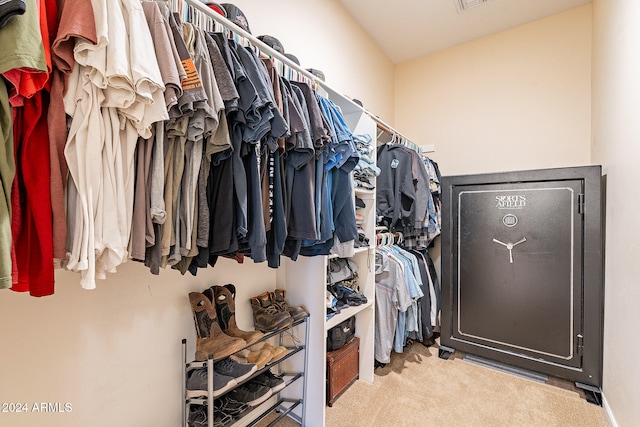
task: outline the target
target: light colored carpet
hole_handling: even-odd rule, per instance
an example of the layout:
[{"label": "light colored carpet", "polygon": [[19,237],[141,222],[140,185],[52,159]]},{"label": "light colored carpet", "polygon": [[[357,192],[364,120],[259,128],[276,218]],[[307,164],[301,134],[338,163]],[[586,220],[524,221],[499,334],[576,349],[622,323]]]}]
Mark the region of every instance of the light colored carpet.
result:
[{"label": "light colored carpet", "polygon": [[[392,354],[391,364],[375,370],[375,380],[373,384],[358,379],[331,407],[326,407],[326,427],[344,427],[397,426],[407,427],[440,426],[468,426],[587,427],[610,427],[603,408],[588,403],[580,390],[570,382],[554,378],[543,384],[464,361],[462,353],[457,352],[448,360],[439,359],[437,346],[428,348],[416,343],[401,354]],[[278,426],[287,427],[300,425],[289,419],[281,421]]]}]

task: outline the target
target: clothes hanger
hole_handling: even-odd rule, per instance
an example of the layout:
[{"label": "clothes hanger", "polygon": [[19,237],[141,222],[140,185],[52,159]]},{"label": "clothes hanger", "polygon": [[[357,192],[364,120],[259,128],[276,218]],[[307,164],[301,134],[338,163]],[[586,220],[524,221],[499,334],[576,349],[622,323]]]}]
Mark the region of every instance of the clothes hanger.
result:
[{"label": "clothes hanger", "polygon": [[386,246],[390,246],[393,245],[393,237],[391,233],[386,232],[385,234],[384,232],[385,240],[385,244]]},{"label": "clothes hanger", "polygon": [[192,24],[199,28],[203,29],[205,31],[211,31],[213,28],[213,19],[200,10],[191,7]]},{"label": "clothes hanger", "polygon": [[388,238],[387,233],[379,233],[381,234],[377,234],[377,240],[378,238],[380,242],[380,246],[384,247],[388,246]]},{"label": "clothes hanger", "polygon": [[192,23],[195,27],[202,28],[203,28],[203,21],[202,12],[198,10],[195,9],[191,11],[191,17]]},{"label": "clothes hanger", "polygon": [[182,5],[182,0],[169,0],[171,1],[167,1],[168,5],[173,13],[181,13]]},{"label": "clothes hanger", "polygon": [[394,233],[396,240],[396,244],[399,245],[404,241],[404,237],[402,232],[396,232]]},{"label": "clothes hanger", "polygon": [[183,22],[190,22],[191,20],[192,10],[191,6],[187,3],[184,3],[183,6]]}]

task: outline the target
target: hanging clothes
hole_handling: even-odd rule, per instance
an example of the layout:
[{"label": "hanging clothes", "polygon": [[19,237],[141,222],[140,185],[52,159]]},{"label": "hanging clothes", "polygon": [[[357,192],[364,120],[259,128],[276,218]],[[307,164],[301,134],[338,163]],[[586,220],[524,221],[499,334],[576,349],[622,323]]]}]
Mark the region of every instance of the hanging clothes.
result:
[{"label": "hanging clothes", "polygon": [[[386,322],[388,317],[397,318],[396,333],[392,350],[400,353],[408,339],[420,342],[428,346],[433,344],[440,327],[440,287],[436,272],[427,250],[441,231],[439,171],[436,164],[420,153],[418,147],[392,142],[378,146],[377,165],[380,171],[376,184],[376,212],[380,225],[391,231],[403,233],[400,246],[394,244],[392,254],[385,244],[377,250],[403,264],[404,282],[411,290],[415,283],[421,283],[423,292],[418,298],[414,292],[412,303],[405,312],[376,312],[376,321]],[[409,270],[414,277],[407,275]]]},{"label": "hanging clothes", "polygon": [[428,260],[431,260],[426,250],[423,252],[416,250],[409,251],[414,255],[418,261],[420,275],[423,283],[426,287],[423,297],[419,300],[420,316],[420,334],[415,338],[420,341],[425,342],[433,337],[434,328],[438,326],[439,300],[436,294],[439,293],[439,284],[435,270],[430,270]]},{"label": "hanging clothes", "polygon": [[[150,138],[139,138],[136,150],[136,170],[135,193],[129,253],[133,259],[144,260],[147,248],[155,244],[154,223],[164,223],[166,216],[164,201],[161,190],[164,171],[164,121],[159,121],[154,124]],[[181,73],[174,55],[175,48],[169,30],[162,16],[159,6],[156,2],[143,2],[142,6],[153,43],[163,83],[165,87],[164,98],[165,106],[168,110],[176,104],[182,92],[181,83]]]},{"label": "hanging clothes", "polygon": [[[272,58],[261,57],[257,49],[224,33],[207,32],[177,14],[171,13],[166,3],[131,0],[66,1],[60,13],[63,24],[56,36],[57,16],[54,0],[41,0],[40,30],[36,29],[38,14],[27,14],[12,19],[0,35],[11,34],[12,22],[29,22],[28,35],[20,39],[37,50],[27,62],[6,70],[5,77],[13,84],[6,93],[0,87],[0,135],[4,144],[0,167],[4,204],[0,209],[0,245],[6,248],[0,259],[0,284],[42,295],[53,293],[53,258],[60,258],[62,267],[80,273],[82,288],[90,289],[129,258],[142,262],[155,274],[167,266],[184,273],[215,264],[219,255],[242,261],[245,256],[276,269],[282,257],[326,255],[332,252],[352,255],[359,233],[353,202],[353,170],[363,171],[360,154],[369,159],[369,172],[375,167],[347,125],[338,106],[315,92],[309,81]],[[49,110],[48,91],[40,93],[52,68],[48,52],[49,40],[32,39],[40,31],[54,41],[52,87],[56,97]],[[14,180],[15,163],[20,165],[26,154],[38,168],[38,188],[22,191],[36,182],[28,169],[20,169]],[[10,118],[5,98],[21,105]],[[10,247],[18,251],[12,261]],[[75,23],[76,13],[84,19]],[[41,202],[43,209],[32,209]]]},{"label": "hanging clothes", "polygon": [[299,254],[304,240],[315,240],[319,238],[318,226],[319,206],[321,199],[316,183],[318,158],[328,139],[328,131],[324,126],[320,109],[312,90],[308,84],[291,81],[289,86],[294,104],[300,113],[304,123],[303,130],[293,136],[297,139],[289,145],[294,145],[289,151],[290,156],[287,163],[287,179],[285,199],[289,201],[285,208],[287,215],[288,232],[283,253],[290,258],[295,261]]},{"label": "hanging clothes", "polygon": [[375,257],[376,277],[375,297],[376,307],[374,351],[375,360],[381,363],[389,363],[392,350],[394,346],[395,338],[398,325],[398,317],[400,313],[404,313],[408,310],[412,303],[407,287],[404,281],[404,273],[401,264],[391,257],[387,253],[376,251]]},{"label": "hanging clothes", "polygon": [[70,78],[70,87],[65,98],[65,107],[72,121],[65,151],[72,180],[68,188],[70,204],[71,245],[66,268],[81,272],[81,286],[90,289],[95,288],[95,278],[105,278],[106,272],[113,272],[119,264],[127,260],[134,198],[134,154],[138,137],[150,138],[152,123],[169,118],[164,99],[164,87],[151,37],[141,4],[134,0],[123,0],[107,4],[102,0],[92,0],[98,43],[94,45],[83,41],[78,42],[74,51],[76,64]]},{"label": "hanging clothes", "polygon": [[60,260],[66,257],[67,224],[66,220],[65,189],[67,184],[68,168],[64,152],[67,136],[67,126],[65,109],[63,100],[68,86],[67,80],[75,65],[73,50],[77,40],[84,40],[92,45],[96,43],[96,31],[91,2],[80,0],[66,0],[60,11],[60,20],[59,27],[51,48],[53,70],[51,76],[51,94],[47,120],[50,143],[51,197],[53,228],[53,248],[54,258]]},{"label": "hanging clothes", "polygon": [[[419,342],[428,346],[432,345],[439,329],[440,297],[439,283],[434,269],[430,268],[428,251],[424,250],[415,250],[407,251],[395,243],[395,235],[387,233],[376,249],[376,329],[381,335],[376,344],[376,361],[383,364],[388,362],[388,358],[391,352],[401,353],[410,340]],[[390,325],[394,326],[392,338],[388,338]],[[389,284],[389,274],[393,271],[394,283]],[[398,303],[405,293],[406,297],[403,304]],[[387,298],[392,298],[390,303]]]},{"label": "hanging clothes", "polygon": [[[11,207],[4,208],[0,227],[0,243],[2,247],[0,265],[0,279],[3,287],[9,284],[6,268],[11,265],[11,289],[22,292],[28,291],[32,296],[44,296],[54,293],[52,222],[50,187],[50,168],[49,141],[46,121],[50,95],[48,81],[51,71],[50,39],[57,31],[58,14],[55,0],[41,0],[28,7],[23,15],[13,17],[0,32],[0,42],[3,48],[0,58],[0,72],[9,83],[8,94],[12,109],[10,117],[13,125],[13,153],[8,156],[9,145],[5,139],[11,134],[5,130],[3,134],[5,142],[0,170],[5,199],[11,193]],[[7,233],[8,220],[11,216],[11,233]],[[10,184],[11,191],[4,190]],[[8,114],[5,106],[3,114]],[[7,238],[12,235],[12,242]]]},{"label": "hanging clothes", "polygon": [[12,286],[12,244],[11,221],[11,189],[13,182],[15,171],[13,132],[11,117],[11,108],[7,89],[3,79],[0,83],[0,289],[5,289]]},{"label": "hanging clothes", "polygon": [[413,218],[416,196],[413,181],[412,168],[413,160],[411,154],[401,146],[396,144],[385,144],[378,147],[377,156],[377,165],[382,172],[376,182],[376,210],[378,215],[383,217],[383,221],[390,231],[398,227],[402,232],[406,228],[413,226]]},{"label": "hanging clothes", "polygon": [[430,183],[431,201],[434,204],[429,206],[428,241],[432,242],[435,238],[441,234],[441,227],[442,219],[441,214],[442,210],[441,203],[442,205],[441,196],[441,175],[437,163],[425,156],[424,161],[428,170]]},{"label": "hanging clothes", "polygon": [[376,182],[376,193],[377,213],[381,218],[381,224],[392,230],[402,231],[404,238],[403,246],[408,249],[420,249],[428,247],[431,243],[440,233],[441,228],[439,179],[436,172],[438,166],[428,158],[415,150],[399,144],[387,143],[378,147],[378,157],[377,164],[381,171]]}]

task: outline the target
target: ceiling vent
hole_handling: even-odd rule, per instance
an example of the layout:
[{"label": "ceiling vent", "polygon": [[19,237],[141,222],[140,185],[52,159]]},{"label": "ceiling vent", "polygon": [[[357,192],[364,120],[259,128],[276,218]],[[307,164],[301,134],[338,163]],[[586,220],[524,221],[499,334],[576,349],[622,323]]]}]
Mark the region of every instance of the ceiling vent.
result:
[{"label": "ceiling vent", "polygon": [[468,10],[482,5],[490,1],[491,0],[454,0],[459,13]]}]

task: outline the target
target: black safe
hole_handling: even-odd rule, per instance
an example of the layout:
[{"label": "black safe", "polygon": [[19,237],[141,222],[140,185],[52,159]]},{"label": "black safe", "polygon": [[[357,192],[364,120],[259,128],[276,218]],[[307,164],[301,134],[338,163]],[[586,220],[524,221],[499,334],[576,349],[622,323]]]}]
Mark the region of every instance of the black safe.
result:
[{"label": "black safe", "polygon": [[510,365],[571,380],[584,390],[589,402],[601,404],[604,281],[603,277],[603,179],[600,166],[579,167],[442,177],[442,323],[440,358],[447,358],[455,349]]}]

